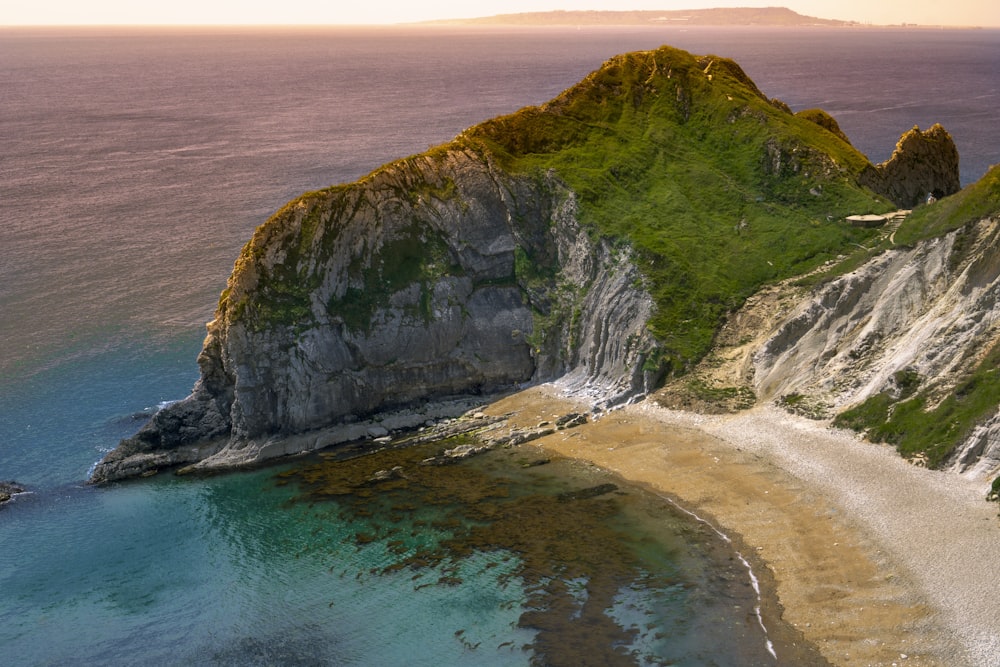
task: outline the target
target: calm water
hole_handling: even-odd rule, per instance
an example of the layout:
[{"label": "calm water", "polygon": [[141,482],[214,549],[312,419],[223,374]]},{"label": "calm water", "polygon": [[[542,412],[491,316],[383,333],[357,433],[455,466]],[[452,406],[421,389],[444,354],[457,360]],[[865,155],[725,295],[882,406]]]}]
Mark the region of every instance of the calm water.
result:
[{"label": "calm water", "polygon": [[[408,572],[384,572],[385,542],[358,545],[356,521],[331,502],[292,502],[304,492],[295,483],[280,485],[273,470],[201,480],[156,479],[99,490],[81,485],[91,465],[160,403],[185,396],[196,377],[195,359],[207,321],[241,245],[270,212],[303,191],[356,178],[390,159],[425,150],[481,120],[549,99],[617,52],[669,45],[736,58],[764,91],[798,109],[820,106],[833,114],[854,143],[874,161],[886,160],[902,130],[941,121],[958,142],[965,184],[1000,160],[1000,31],[544,30],[526,32],[441,30],[0,30],[0,447],[0,479],[16,479],[34,490],[0,511],[0,638],[5,664],[526,664],[530,653],[508,648],[535,642],[533,631],[517,626],[527,594],[514,575],[518,558],[494,565],[475,556],[460,564],[462,584],[419,587]],[[697,544],[678,547],[671,527],[655,539],[672,558],[650,558],[699,591],[705,566]],[[621,624],[628,626],[626,607],[669,628],[692,595],[666,603],[621,603]],[[690,643],[698,622],[672,632],[690,665],[707,662]],[[672,655],[664,641],[647,633],[632,647],[642,655]],[[526,489],[556,482],[525,479]],[[657,531],[636,525],[629,534]]]}]

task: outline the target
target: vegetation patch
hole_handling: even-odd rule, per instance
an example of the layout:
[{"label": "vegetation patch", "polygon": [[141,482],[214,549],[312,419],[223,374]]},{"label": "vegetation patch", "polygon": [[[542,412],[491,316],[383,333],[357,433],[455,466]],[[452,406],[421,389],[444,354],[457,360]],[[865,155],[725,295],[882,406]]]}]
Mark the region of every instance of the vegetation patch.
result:
[{"label": "vegetation patch", "polygon": [[980,180],[957,193],[932,204],[919,207],[905,220],[895,234],[896,244],[911,245],[925,239],[936,237],[992,215],[996,215],[1000,208],[1000,165],[995,165]]},{"label": "vegetation patch", "polygon": [[[591,235],[629,244],[657,307],[649,327],[661,346],[654,363],[669,376],[684,374],[707,353],[723,319],[766,283],[804,274],[824,264],[861,254],[881,233],[844,224],[848,214],[887,212],[894,206],[858,185],[858,175],[870,166],[868,160],[837,134],[835,121],[818,111],[796,116],[766,98],[735,62],[713,56],[697,57],[666,46],[655,51],[620,55],[549,103],[487,121],[464,132],[454,143],[431,150],[422,157],[434,160],[446,150],[465,149],[513,173],[552,183],[551,174],[574,190],[581,222]],[[297,273],[301,257],[332,247],[331,210],[359,205],[361,187],[389,166],[352,186],[342,186],[308,194],[280,211],[268,224],[274,235],[298,221],[285,265],[260,278],[254,303],[236,304],[258,324],[308,322],[313,307],[308,298],[316,277]],[[416,222],[406,233],[351,269],[349,288],[325,304],[330,314],[341,317],[351,330],[368,330],[374,313],[391,295],[416,281],[422,292],[414,313],[428,318],[434,280],[460,272],[443,239]],[[515,256],[514,279],[532,297],[540,332],[573,320],[572,305],[561,312],[552,301],[555,258],[521,249]],[[419,168],[399,198],[417,211],[427,199],[454,201],[460,194],[454,180],[423,182]],[[394,168],[408,170],[411,161],[402,160]],[[267,242],[268,234],[260,232],[257,247]],[[298,219],[301,206],[313,209]]]},{"label": "vegetation patch", "polygon": [[341,318],[350,329],[357,331],[369,331],[373,316],[377,309],[386,307],[390,296],[411,285],[419,285],[420,295],[410,314],[428,320],[431,316],[434,283],[446,276],[463,275],[463,270],[441,233],[415,223],[402,231],[402,235],[386,243],[371,258],[370,267],[359,262],[351,268],[350,285],[342,296],[332,298],[327,305],[330,314]]},{"label": "vegetation patch", "polygon": [[470,129],[459,140],[485,146],[511,171],[522,173],[556,172],[577,193],[581,221],[598,235],[630,242],[658,308],[650,326],[664,346],[664,363],[672,372],[683,372],[708,351],[721,320],[764,283],[803,273],[840,255],[850,254],[878,233],[842,223],[849,213],[887,211],[893,207],[855,184],[856,176],[869,162],[844,141],[814,122],[788,114],[767,102],[734,62],[712,57],[699,60],[684,51],[668,48],[618,57],[544,107],[526,109]]},{"label": "vegetation patch", "polygon": [[716,380],[703,377],[696,371],[694,374],[668,382],[665,387],[656,393],[656,400],[658,404],[671,409],[678,409],[710,414],[730,413],[748,409],[756,405],[756,396],[751,387],[723,385]]},{"label": "vegetation patch", "polygon": [[732,406],[738,409],[747,409],[753,406],[756,400],[756,396],[750,387],[743,386],[720,386],[714,383],[707,382],[696,377],[687,383],[688,388],[692,395],[699,400],[709,403]]},{"label": "vegetation patch", "polygon": [[906,399],[913,395],[917,390],[922,382],[922,378],[918,372],[911,368],[907,368],[894,372],[893,379],[899,391],[899,399]]},{"label": "vegetation patch", "polygon": [[782,395],[778,400],[778,405],[788,411],[810,419],[819,420],[827,418],[829,407],[826,403],[816,399],[797,392]]},{"label": "vegetation patch", "polygon": [[836,416],[834,425],[865,432],[870,440],[894,444],[900,453],[908,457],[925,456],[929,467],[938,467],[968,436],[973,429],[996,411],[997,398],[1000,394],[1000,344],[992,348],[978,367],[933,408],[928,409],[928,396],[924,392],[898,401],[885,391]]}]

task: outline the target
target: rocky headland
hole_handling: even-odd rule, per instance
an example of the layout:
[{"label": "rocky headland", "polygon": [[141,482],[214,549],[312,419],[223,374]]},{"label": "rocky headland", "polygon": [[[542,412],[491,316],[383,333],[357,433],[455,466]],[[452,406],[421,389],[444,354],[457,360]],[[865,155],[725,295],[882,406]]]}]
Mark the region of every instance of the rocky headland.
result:
[{"label": "rocky headland", "polygon": [[[163,409],[95,466],[92,482],[102,484],[170,469],[186,472],[225,470],[349,442],[364,451],[433,424],[420,438],[466,432],[475,442],[443,452],[432,464],[529,441],[606,466],[678,499],[754,545],[775,576],[785,613],[833,664],[948,664],[946,655],[961,655],[957,664],[988,664],[998,627],[987,610],[998,527],[986,498],[1000,469],[1000,254],[1000,167],[960,192],[957,150],[943,127],[907,130],[890,160],[876,166],[853,148],[832,117],[817,109],[797,113],[764,95],[733,61],[666,48],[616,57],[553,101],[471,127],[450,143],[385,166],[354,183],[304,194],[259,226],[237,260],[198,358],[200,377],[190,396]],[[935,561],[950,563],[940,589],[931,578]],[[917,529],[923,516],[936,534]]]},{"label": "rocky headland", "polygon": [[819,112],[796,116],[781,102],[767,99],[734,62],[712,56],[700,57],[667,48],[617,57],[552,102],[472,127],[450,144],[385,166],[357,182],[306,194],[288,204],[257,230],[238,258],[198,359],[201,377],[189,397],[166,408],[97,465],[92,481],[107,482],[163,468],[224,469],[420,424],[465,410],[466,401],[561,377],[604,408],[649,394],[667,377],[683,377],[710,349],[720,322],[756,290],[775,279],[793,277],[822,261],[836,261],[876,233],[844,225],[846,215],[912,205],[912,192],[953,193],[957,188],[957,156],[944,129],[907,133],[890,161],[875,167],[843,140],[834,120]]},{"label": "rocky headland", "polygon": [[313,194],[290,204],[258,232],[241,255],[198,360],[202,376],[190,397],[157,413],[147,425],[100,464],[93,479],[105,481],[164,466],[192,464],[198,469],[227,468],[409,427],[467,411],[470,401],[572,373],[579,383],[598,383],[608,404],[651,390],[658,378],[642,369],[656,342],[644,327],[654,306],[630,257],[630,250],[590,236],[575,219],[575,196],[551,176],[531,179],[504,174],[489,159],[465,149],[414,158],[379,171],[357,186]]}]

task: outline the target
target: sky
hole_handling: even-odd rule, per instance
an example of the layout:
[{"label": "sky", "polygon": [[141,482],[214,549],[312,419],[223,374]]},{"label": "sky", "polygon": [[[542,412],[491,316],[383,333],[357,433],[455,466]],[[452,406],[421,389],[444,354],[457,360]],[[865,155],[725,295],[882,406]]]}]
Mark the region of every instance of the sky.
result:
[{"label": "sky", "polygon": [[386,24],[449,18],[465,18],[510,13],[556,10],[666,10],[737,6],[757,7],[784,6],[804,15],[877,24],[919,23],[925,25],[972,25],[1000,28],[1000,3],[996,0],[950,0],[944,3],[936,0],[625,0],[437,0],[168,0],[162,3],[143,0],[0,0],[0,25],[173,24]]}]

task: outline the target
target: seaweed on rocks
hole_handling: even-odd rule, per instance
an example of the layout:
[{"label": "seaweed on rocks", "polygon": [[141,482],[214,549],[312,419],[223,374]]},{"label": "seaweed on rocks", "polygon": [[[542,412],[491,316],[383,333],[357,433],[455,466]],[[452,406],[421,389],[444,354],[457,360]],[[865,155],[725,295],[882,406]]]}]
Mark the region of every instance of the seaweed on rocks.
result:
[{"label": "seaweed on rocks", "polygon": [[[569,460],[546,458],[548,465],[538,466],[538,451],[525,452],[523,448],[498,448],[444,468],[421,464],[455,445],[454,440],[384,450],[346,460],[318,456],[302,466],[279,474],[283,483],[295,483],[303,490],[298,502],[317,503],[336,502],[341,518],[356,526],[352,533],[359,549],[377,542],[387,546],[392,559],[379,570],[382,574],[412,570],[417,587],[462,585],[460,564],[478,556],[491,554],[506,564],[500,583],[519,585],[526,592],[518,627],[535,632],[528,647],[533,665],[644,665],[636,640],[640,635],[659,643],[674,630],[624,622],[612,612],[626,591],[641,591],[641,596],[661,596],[660,606],[693,604],[695,600],[726,600],[726,604],[751,609],[756,602],[754,591],[743,581],[746,574],[712,531],[680,519],[679,542],[665,545],[636,528],[631,513],[644,496],[641,490],[621,486],[612,476]],[[692,579],[674,564],[677,549],[710,553],[712,575]],[[755,621],[735,630],[754,650],[765,651]],[[664,502],[657,510],[669,515],[676,511]]]}]

